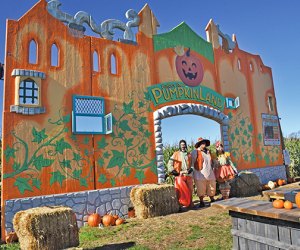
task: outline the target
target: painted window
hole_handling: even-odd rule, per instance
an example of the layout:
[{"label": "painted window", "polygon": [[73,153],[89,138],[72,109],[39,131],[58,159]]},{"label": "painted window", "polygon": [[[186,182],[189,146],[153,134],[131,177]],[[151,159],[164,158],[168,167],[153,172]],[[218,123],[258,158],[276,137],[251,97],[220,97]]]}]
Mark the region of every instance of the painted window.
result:
[{"label": "painted window", "polygon": [[56,44],[52,44],[51,49],[51,66],[57,67],[58,65],[59,67],[59,50]]},{"label": "painted window", "polygon": [[80,134],[107,134],[112,133],[112,117],[111,113],[105,116],[105,106],[104,99],[100,97],[84,96],[73,96],[73,101],[72,124],[72,129],[73,133]]},{"label": "painted window", "polygon": [[269,111],[272,111],[270,112],[274,111],[273,99],[272,96],[268,96],[268,103]]},{"label": "painted window", "polygon": [[229,109],[236,109],[240,106],[240,102],[239,97],[234,98],[236,99],[232,98],[226,98],[226,107]]},{"label": "painted window", "polygon": [[39,92],[38,85],[32,79],[28,78],[20,83],[19,88],[19,104],[24,105],[38,105],[39,103],[38,97],[39,95],[38,90]]},{"label": "painted window", "polygon": [[249,65],[250,71],[253,71],[253,65],[251,61]]},{"label": "painted window", "polygon": [[29,44],[29,63],[32,64],[37,64],[37,45],[35,41],[33,40],[31,40]]},{"label": "painted window", "polygon": [[238,70],[239,69],[241,72],[241,62],[239,58],[237,61]]},{"label": "painted window", "polygon": [[111,74],[112,74],[116,75],[117,73],[117,59],[115,55],[113,54],[111,54],[111,59],[110,57],[111,61]]},{"label": "painted window", "polygon": [[100,72],[100,66],[99,68],[100,64],[99,56],[96,50],[95,52],[94,50],[93,55],[93,71],[98,72]]}]

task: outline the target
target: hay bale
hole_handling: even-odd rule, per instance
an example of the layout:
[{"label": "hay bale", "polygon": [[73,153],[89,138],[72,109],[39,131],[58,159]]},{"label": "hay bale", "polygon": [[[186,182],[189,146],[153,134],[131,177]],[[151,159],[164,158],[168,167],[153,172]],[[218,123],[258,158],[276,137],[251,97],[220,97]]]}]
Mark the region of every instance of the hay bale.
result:
[{"label": "hay bale", "polygon": [[32,250],[40,249],[51,250],[55,250],[79,246],[79,232],[75,215],[71,208],[57,206],[55,207],[42,207],[34,208],[18,212],[14,217],[13,222],[14,228],[19,238],[20,245],[21,249]]},{"label": "hay bale", "polygon": [[176,194],[174,186],[166,184],[161,185],[153,184],[148,184],[132,188],[130,195],[131,201],[134,206],[135,212],[137,218],[144,218],[142,219],[165,215],[178,212],[180,207]]}]

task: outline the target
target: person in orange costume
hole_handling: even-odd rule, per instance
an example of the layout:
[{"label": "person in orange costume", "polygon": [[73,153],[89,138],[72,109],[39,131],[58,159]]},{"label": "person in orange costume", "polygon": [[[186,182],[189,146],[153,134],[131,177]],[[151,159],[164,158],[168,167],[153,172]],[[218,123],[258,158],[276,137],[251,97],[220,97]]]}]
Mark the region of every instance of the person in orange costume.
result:
[{"label": "person in orange costume", "polygon": [[187,151],[187,145],[185,140],[180,140],[179,145],[179,151],[174,152],[170,159],[168,163],[168,172],[175,176],[175,187],[178,197],[179,202],[182,206],[187,207],[192,207],[193,205],[192,199],[193,189],[193,182],[192,173],[193,169],[191,167],[191,155]]},{"label": "person in orange costume", "polygon": [[229,153],[224,151],[223,144],[219,141],[217,141],[215,145],[216,145],[216,150],[217,158],[213,160],[214,164],[214,170],[216,179],[218,182],[220,191],[222,195],[223,199],[228,199],[230,194],[230,188],[231,190],[230,182],[234,179],[236,174],[238,173],[237,170],[232,162],[230,158],[230,154]]},{"label": "person in orange costume", "polygon": [[209,140],[201,138],[198,138],[198,142],[194,145],[196,149],[192,152],[192,164],[194,167],[194,180],[197,190],[197,194],[200,200],[199,207],[204,207],[205,205],[203,200],[206,195],[210,197],[211,202],[215,201],[214,197],[216,190],[216,181],[212,166],[212,159],[209,151],[207,148],[210,144]]}]

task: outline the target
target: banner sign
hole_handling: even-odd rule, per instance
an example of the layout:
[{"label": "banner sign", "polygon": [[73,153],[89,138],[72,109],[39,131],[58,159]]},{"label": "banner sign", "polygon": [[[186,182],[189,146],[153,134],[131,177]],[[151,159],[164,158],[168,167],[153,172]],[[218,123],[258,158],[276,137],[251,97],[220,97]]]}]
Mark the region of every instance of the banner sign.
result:
[{"label": "banner sign", "polygon": [[263,131],[264,137],[264,145],[280,145],[280,134],[279,125],[278,116],[266,114],[262,114]]},{"label": "banner sign", "polygon": [[148,93],[155,107],[156,106],[170,102],[182,100],[187,101],[194,101],[207,104],[221,111],[225,110],[224,109],[225,103],[225,97],[220,94],[209,88],[204,86],[190,87],[186,86],[183,82],[167,82],[153,85],[148,88]]}]

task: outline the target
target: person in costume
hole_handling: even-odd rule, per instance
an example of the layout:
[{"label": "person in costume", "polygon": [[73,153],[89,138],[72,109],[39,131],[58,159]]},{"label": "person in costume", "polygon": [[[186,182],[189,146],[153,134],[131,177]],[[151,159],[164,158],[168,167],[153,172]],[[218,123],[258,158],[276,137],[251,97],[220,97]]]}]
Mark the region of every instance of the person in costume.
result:
[{"label": "person in costume", "polygon": [[212,159],[209,151],[207,148],[210,144],[209,140],[201,138],[198,138],[198,142],[195,145],[195,149],[192,153],[192,164],[194,168],[194,172],[193,173],[194,177],[194,181],[197,189],[197,194],[200,200],[199,207],[204,207],[205,205],[203,200],[206,195],[210,197],[211,202],[215,201],[214,197],[216,190],[216,181],[214,173],[212,166]]},{"label": "person in costume", "polygon": [[214,170],[216,179],[219,185],[219,188],[222,195],[223,199],[228,199],[230,194],[230,190],[231,188],[230,183],[235,177],[238,172],[231,160],[230,158],[230,154],[229,152],[225,152],[224,149],[223,144],[219,141],[217,141],[215,145],[216,145],[216,159],[214,159]]},{"label": "person in costume", "polygon": [[179,202],[182,206],[187,207],[192,207],[193,205],[192,199],[193,189],[193,181],[192,174],[193,170],[191,167],[191,154],[187,152],[187,144],[185,140],[180,140],[179,145],[179,151],[174,152],[170,159],[168,163],[168,172],[175,176],[175,187],[177,194]]}]

